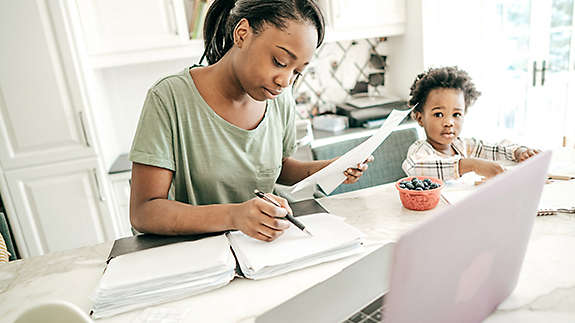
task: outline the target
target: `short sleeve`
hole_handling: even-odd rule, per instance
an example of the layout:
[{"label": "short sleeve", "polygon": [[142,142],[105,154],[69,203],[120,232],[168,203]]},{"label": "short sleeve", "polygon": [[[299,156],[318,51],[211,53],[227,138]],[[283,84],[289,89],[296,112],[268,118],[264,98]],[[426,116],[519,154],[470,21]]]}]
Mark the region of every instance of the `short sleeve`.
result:
[{"label": "short sleeve", "polygon": [[168,108],[162,101],[158,94],[152,88],[147,94],[129,155],[129,159],[134,162],[163,168],[175,171],[175,163],[173,145],[173,130],[172,121]]},{"label": "short sleeve", "polygon": [[280,103],[283,109],[284,121],[283,150],[283,158],[290,157],[295,152],[296,148],[296,143],[295,110],[295,101],[291,93],[291,88],[286,90],[287,94],[283,96],[283,99]]}]

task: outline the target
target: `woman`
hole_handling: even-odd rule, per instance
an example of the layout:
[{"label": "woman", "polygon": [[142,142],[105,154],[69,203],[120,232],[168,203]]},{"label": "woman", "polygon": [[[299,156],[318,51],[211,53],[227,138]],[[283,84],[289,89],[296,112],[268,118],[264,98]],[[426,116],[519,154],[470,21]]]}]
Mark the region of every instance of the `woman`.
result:
[{"label": "woman", "polygon": [[[269,1],[247,0],[215,0],[208,11],[204,26],[205,52],[209,65],[205,67],[194,67],[159,80],[148,92],[130,155],[133,162],[130,216],[133,227],[139,231],[160,234],[182,234],[223,231],[237,229],[254,238],[271,242],[289,227],[289,223],[281,218],[291,211],[285,199],[269,194],[282,208],[252,195],[255,188],[270,193],[275,182],[291,185],[316,172],[334,160],[300,162],[290,157],[295,149],[295,109],[290,87],[308,64],[315,50],[323,41],[324,21],[317,4],[312,0],[277,0]],[[356,168],[346,170],[346,183],[355,183],[367,166],[363,163]],[[171,186],[173,195],[168,198]]]}]

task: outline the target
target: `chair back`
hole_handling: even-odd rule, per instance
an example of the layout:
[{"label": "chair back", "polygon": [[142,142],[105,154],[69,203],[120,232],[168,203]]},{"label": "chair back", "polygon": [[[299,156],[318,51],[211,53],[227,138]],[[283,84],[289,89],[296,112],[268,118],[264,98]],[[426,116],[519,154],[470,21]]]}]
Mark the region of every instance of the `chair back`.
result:
[{"label": "chair back", "polygon": [[64,323],[62,322],[71,323],[93,323],[93,322],[86,313],[82,312],[76,305],[65,301],[50,301],[48,302],[40,303],[32,306],[22,312],[15,321],[15,323]]},{"label": "chair back", "polygon": [[[409,148],[418,138],[417,129],[413,128],[404,129],[393,131],[377,149],[373,152],[374,161],[369,164],[369,168],[357,182],[352,184],[341,185],[330,194],[337,194],[392,182],[406,176],[401,166],[406,157]],[[356,138],[344,141],[316,147],[312,147],[312,153],[314,160],[321,160],[330,159],[344,154],[358,145],[368,138]]]}]

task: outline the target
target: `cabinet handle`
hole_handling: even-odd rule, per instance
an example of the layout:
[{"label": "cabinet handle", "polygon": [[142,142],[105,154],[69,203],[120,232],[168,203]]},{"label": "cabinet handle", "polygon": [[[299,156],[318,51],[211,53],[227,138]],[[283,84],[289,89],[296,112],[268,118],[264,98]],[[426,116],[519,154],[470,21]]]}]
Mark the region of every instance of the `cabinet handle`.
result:
[{"label": "cabinet handle", "polygon": [[84,115],[82,111],[79,112],[79,115],[80,123],[85,143],[87,147],[91,147],[91,144],[88,137],[84,119]]},{"label": "cabinet handle", "polygon": [[533,63],[533,81],[532,79],[533,87],[537,86],[536,85],[536,74],[538,70],[537,69],[537,63],[535,60]]},{"label": "cabinet handle", "polygon": [[100,184],[100,182],[97,174],[97,170],[94,168],[92,171],[95,181],[97,188],[98,196],[100,201],[104,202],[106,200],[102,191],[102,187]]},{"label": "cabinet handle", "polygon": [[167,19],[168,19],[170,26],[172,34],[173,32],[175,35],[179,35],[179,34],[176,21],[175,8],[173,1],[174,0],[166,0]]},{"label": "cabinet handle", "polygon": [[546,61],[544,60],[542,61],[541,76],[541,86],[543,86],[545,82],[546,63]]}]

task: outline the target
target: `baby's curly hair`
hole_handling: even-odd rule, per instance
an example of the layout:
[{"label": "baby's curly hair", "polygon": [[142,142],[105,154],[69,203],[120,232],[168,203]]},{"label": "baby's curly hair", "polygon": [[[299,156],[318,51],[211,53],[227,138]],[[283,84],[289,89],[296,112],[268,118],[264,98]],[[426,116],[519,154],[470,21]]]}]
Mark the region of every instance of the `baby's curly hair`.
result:
[{"label": "baby's curly hair", "polygon": [[431,68],[426,72],[422,73],[417,76],[410,89],[410,95],[409,106],[413,108],[417,104],[414,111],[422,112],[426,100],[430,91],[439,88],[445,88],[458,89],[462,91],[464,95],[465,105],[465,110],[474,103],[481,94],[481,92],[477,91],[468,73],[460,69],[456,66],[452,66],[448,67]]}]

